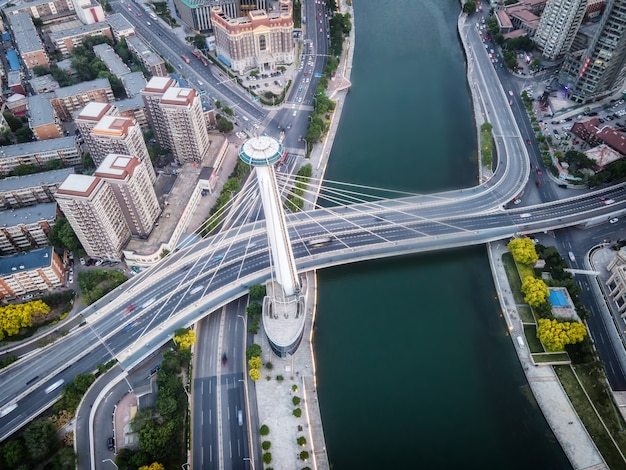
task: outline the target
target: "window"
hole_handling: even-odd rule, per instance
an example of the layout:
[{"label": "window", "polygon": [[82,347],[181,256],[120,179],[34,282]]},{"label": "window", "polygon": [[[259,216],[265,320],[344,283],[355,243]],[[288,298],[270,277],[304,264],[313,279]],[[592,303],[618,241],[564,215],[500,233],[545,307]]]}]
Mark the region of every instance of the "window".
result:
[{"label": "window", "polygon": [[267,45],[266,44],[266,39],[265,35],[261,35],[259,38],[259,49],[262,51],[266,50]]}]

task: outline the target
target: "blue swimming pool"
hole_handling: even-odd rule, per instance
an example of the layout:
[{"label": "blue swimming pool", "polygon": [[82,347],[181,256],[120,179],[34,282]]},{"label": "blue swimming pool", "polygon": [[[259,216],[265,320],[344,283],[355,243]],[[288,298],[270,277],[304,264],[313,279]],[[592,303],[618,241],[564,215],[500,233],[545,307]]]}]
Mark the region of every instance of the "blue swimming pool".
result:
[{"label": "blue swimming pool", "polygon": [[560,291],[556,291],[550,290],[549,298],[552,305],[552,306],[559,307],[565,307],[569,305],[566,297],[564,293]]}]

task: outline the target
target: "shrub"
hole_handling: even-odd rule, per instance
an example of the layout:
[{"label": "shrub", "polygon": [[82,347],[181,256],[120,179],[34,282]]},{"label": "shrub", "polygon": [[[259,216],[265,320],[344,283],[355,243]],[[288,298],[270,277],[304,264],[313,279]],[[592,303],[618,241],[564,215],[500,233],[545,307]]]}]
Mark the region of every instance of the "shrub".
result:
[{"label": "shrub", "polygon": [[297,392],[298,388],[299,387],[295,384],[293,384],[292,387],[291,386],[293,392]]},{"label": "shrub", "polygon": [[269,441],[263,441],[262,444],[262,449],[266,451],[270,449],[271,445],[271,442]]},{"label": "shrub", "polygon": [[302,414],[302,410],[299,408],[297,408],[293,410],[292,414],[296,417],[300,418]]},{"label": "shrub", "polygon": [[297,444],[301,446],[307,445],[306,444],[306,438],[303,436],[299,436],[297,439]]},{"label": "shrub", "polygon": [[276,378],[277,382],[278,380],[279,382],[284,380],[284,377],[282,375],[278,375]]},{"label": "shrub", "polygon": [[265,424],[260,427],[260,434],[261,436],[265,436],[269,435],[270,431],[269,427]]},{"label": "shrub", "polygon": [[272,370],[273,368],[273,364],[271,362],[267,362],[265,365],[265,366],[268,370]]},{"label": "shrub", "polygon": [[292,401],[294,406],[295,406],[299,405],[301,400],[298,396],[294,396],[293,398],[292,396]]},{"label": "shrub", "polygon": [[299,454],[300,459],[303,460],[303,461],[308,459],[309,457],[309,452],[304,450]]},{"label": "shrub", "polygon": [[268,452],[263,454],[262,459],[265,464],[267,464],[271,463],[272,459],[272,457],[271,453]]}]

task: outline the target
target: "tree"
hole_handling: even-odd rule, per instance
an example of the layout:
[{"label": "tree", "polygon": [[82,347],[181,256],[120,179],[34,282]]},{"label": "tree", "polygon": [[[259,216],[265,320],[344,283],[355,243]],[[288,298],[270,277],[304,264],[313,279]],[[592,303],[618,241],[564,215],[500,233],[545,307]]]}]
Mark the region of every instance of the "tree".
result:
[{"label": "tree", "polygon": [[583,341],[587,333],[585,325],[579,322],[569,321],[561,322],[555,319],[538,319],[537,336],[544,345],[548,351],[560,351],[564,349],[566,345],[579,343]]},{"label": "tree", "polygon": [[259,317],[261,315],[262,311],[262,305],[258,302],[254,301],[256,302],[251,302],[247,307],[246,309],[247,313],[250,318],[255,319]]},{"label": "tree", "polygon": [[309,452],[304,450],[302,451],[301,451],[299,455],[300,459],[304,461],[308,459],[309,457]]},{"label": "tree", "polygon": [[190,349],[195,342],[195,331],[183,328],[175,331],[174,340],[178,346],[178,349]]},{"label": "tree", "polygon": [[164,460],[173,449],[169,448],[168,443],[170,440],[176,424],[174,421],[169,421],[159,424],[151,420],[139,433],[139,448],[151,455],[153,459],[160,460]]},{"label": "tree", "polygon": [[467,0],[463,6],[463,12],[468,14],[469,15],[470,15],[476,12],[477,6],[474,0]]},{"label": "tree", "polygon": [[262,366],[262,362],[260,356],[256,356],[251,358],[248,360],[248,365],[250,369],[260,369]]},{"label": "tree", "polygon": [[263,441],[262,444],[262,449],[266,451],[270,449],[271,445],[271,442],[269,441]]},{"label": "tree", "polygon": [[246,354],[247,360],[248,360],[253,357],[257,356],[261,356],[261,349],[260,345],[253,343],[248,346],[246,350]]},{"label": "tree", "polygon": [[3,115],[12,132],[14,132],[21,128],[23,125],[22,121],[18,118],[14,116],[10,113],[6,111]]},{"label": "tree", "polygon": [[49,237],[50,242],[53,246],[67,249],[71,251],[76,251],[82,247],[69,222],[65,217],[58,217],[51,231]]},{"label": "tree", "polygon": [[5,463],[8,468],[15,468],[22,462],[26,459],[26,448],[24,443],[22,439],[18,439],[13,441],[9,442],[2,447],[2,451],[1,453]]},{"label": "tree", "polygon": [[76,455],[73,448],[63,447],[60,451],[56,453],[52,461],[52,470],[74,470],[76,467]]},{"label": "tree", "polygon": [[543,280],[537,279],[531,276],[526,276],[522,283],[521,289],[525,296],[524,299],[531,307],[537,307],[545,302],[549,295],[549,291],[548,287]]},{"label": "tree", "polygon": [[298,418],[301,417],[302,413],[302,410],[299,408],[295,408],[292,412],[293,415]]},{"label": "tree", "polygon": [[266,288],[264,285],[260,284],[254,284],[249,287],[249,294],[252,299],[259,300],[263,299],[266,295]]},{"label": "tree", "polygon": [[269,435],[270,431],[269,427],[265,424],[261,426],[259,431],[261,436],[265,436]]},{"label": "tree", "polygon": [[539,259],[534,244],[530,238],[526,237],[514,238],[508,245],[507,245],[516,262],[522,264],[533,264]]},{"label": "tree", "polygon": [[299,405],[301,401],[300,397],[297,396],[293,396],[292,398],[292,402],[294,406],[295,406]]},{"label": "tree", "polygon": [[271,453],[268,452],[263,454],[262,459],[265,464],[270,464],[272,460],[272,456]]},{"label": "tree", "polygon": [[112,7],[108,1],[106,1],[104,7],[104,11],[108,13],[110,13],[112,11]]},{"label": "tree", "polygon": [[200,34],[196,34],[193,38],[192,41],[193,45],[198,49],[206,49],[206,40],[204,35]]},{"label": "tree", "polygon": [[307,445],[306,444],[306,438],[303,436],[299,436],[297,439],[297,444],[301,446]]},{"label": "tree", "polygon": [[217,124],[217,128],[220,132],[224,133],[231,132],[234,128],[234,126],[232,122],[225,118],[221,117],[218,121]]},{"label": "tree", "polygon": [[45,459],[53,451],[56,444],[57,444],[56,431],[51,421],[47,420],[39,420],[30,424],[26,429],[24,433],[24,438],[27,450],[31,458],[38,461]]},{"label": "tree", "polygon": [[249,371],[249,375],[252,380],[255,381],[259,380],[261,376],[260,370],[258,369],[250,369]]},{"label": "tree", "polygon": [[161,464],[157,462],[153,462],[152,464],[140,467],[138,470],[165,470],[165,467]]}]

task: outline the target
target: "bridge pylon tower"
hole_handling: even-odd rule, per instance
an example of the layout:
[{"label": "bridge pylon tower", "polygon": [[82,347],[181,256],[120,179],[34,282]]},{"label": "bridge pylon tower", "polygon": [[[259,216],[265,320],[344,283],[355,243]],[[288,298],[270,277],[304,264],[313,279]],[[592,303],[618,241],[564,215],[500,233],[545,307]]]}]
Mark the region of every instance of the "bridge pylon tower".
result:
[{"label": "bridge pylon tower", "polygon": [[284,215],[283,206],[274,171],[274,164],[282,159],[285,150],[280,142],[270,136],[261,136],[250,139],[242,144],[239,151],[239,158],[244,162],[254,167],[266,221],[266,227],[272,262],[273,278],[266,283],[267,295],[263,301],[263,326],[273,350],[278,355],[283,357],[296,351],[304,331],[305,307],[305,298],[297,271]]}]

